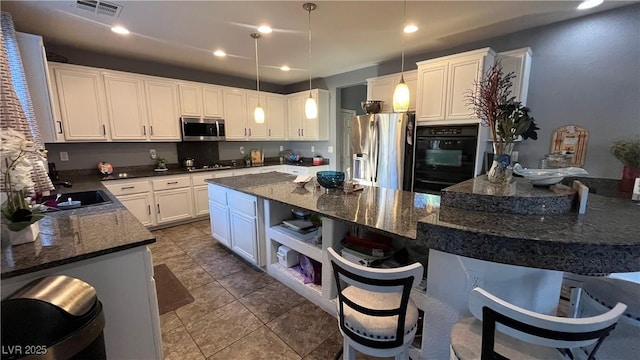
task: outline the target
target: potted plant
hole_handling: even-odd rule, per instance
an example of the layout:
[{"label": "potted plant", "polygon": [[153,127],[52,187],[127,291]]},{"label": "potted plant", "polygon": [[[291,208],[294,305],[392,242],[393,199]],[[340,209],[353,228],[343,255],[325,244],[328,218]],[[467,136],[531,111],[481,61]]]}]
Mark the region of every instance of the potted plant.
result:
[{"label": "potted plant", "polygon": [[246,166],[248,167],[251,166],[251,156],[248,154],[246,154],[243,158],[244,161]]},{"label": "potted plant", "polygon": [[504,74],[500,60],[497,60],[489,69],[483,79],[475,83],[476,90],[469,90],[467,94],[468,104],[472,106],[482,125],[490,128],[493,144],[494,156],[492,166],[487,174],[489,182],[496,183],[510,183],[512,178],[511,155],[515,141],[520,137],[525,140],[529,138],[536,140],[538,127],[535,123],[535,119],[529,115],[530,109],[515,101],[515,97],[510,97],[513,77],[513,73]]},{"label": "potted plant", "polygon": [[[6,200],[2,205],[2,220],[3,230],[7,229],[10,240],[13,245],[36,241],[39,231],[38,221],[44,217],[42,213],[45,209],[38,207],[32,207],[27,196],[33,193],[35,184],[30,176],[34,166],[27,156],[33,153],[43,155],[47,153],[45,149],[36,149],[34,143],[30,141],[21,133],[12,129],[3,129],[1,136],[2,141],[1,148],[1,170],[3,177],[3,190],[7,196]],[[36,164],[37,167],[43,164]]]},{"label": "potted plant", "polygon": [[166,169],[166,165],[167,161],[166,158],[162,157],[157,157],[156,162],[156,168],[159,169]]},{"label": "potted plant", "polygon": [[632,192],[634,184],[636,178],[640,177],[640,136],[633,138],[616,139],[610,146],[610,151],[614,156],[617,159],[624,165],[622,178],[619,184],[619,190],[623,192]]}]

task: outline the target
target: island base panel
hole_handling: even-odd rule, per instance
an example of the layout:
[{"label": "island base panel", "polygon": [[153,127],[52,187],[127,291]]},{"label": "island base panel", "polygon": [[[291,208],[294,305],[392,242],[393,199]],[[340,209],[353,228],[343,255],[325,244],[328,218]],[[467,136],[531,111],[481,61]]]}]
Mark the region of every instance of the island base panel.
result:
[{"label": "island base panel", "polygon": [[536,312],[555,315],[559,301],[563,272],[523,267],[489,262],[450,254],[434,250],[429,252],[429,262],[427,274],[427,296],[423,328],[422,350],[424,359],[449,359],[449,337],[452,326],[460,319],[472,315],[468,309],[468,295],[473,286],[478,286],[513,304]]}]

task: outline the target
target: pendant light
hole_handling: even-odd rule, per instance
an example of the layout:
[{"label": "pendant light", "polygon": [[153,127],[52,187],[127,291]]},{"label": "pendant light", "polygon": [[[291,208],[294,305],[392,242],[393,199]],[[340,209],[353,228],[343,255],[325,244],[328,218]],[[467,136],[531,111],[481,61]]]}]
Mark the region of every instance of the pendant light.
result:
[{"label": "pendant light", "polygon": [[[396,87],[394,91],[393,98],[393,112],[404,112],[408,111],[409,107],[410,97],[409,89],[407,85],[404,80],[403,74],[404,68],[405,38],[403,34],[402,48],[401,67],[401,77],[400,81]],[[403,27],[406,22],[406,0],[404,0],[403,21]]]},{"label": "pendant light", "polygon": [[254,111],[254,119],[255,123],[261,124],[265,122],[265,115],[264,110],[261,106],[259,101],[260,97],[259,78],[258,52],[258,39],[260,38],[260,34],[256,33],[252,33],[250,36],[254,39],[255,43],[256,70],[256,78],[258,98],[258,102],[256,107]]},{"label": "pendant light", "polygon": [[317,102],[313,99],[311,91],[311,27],[311,11],[315,10],[317,6],[313,3],[306,3],[302,5],[304,10],[308,11],[308,46],[309,80],[309,98],[306,99],[305,106],[305,114],[306,118],[310,120],[317,118],[318,114]]}]

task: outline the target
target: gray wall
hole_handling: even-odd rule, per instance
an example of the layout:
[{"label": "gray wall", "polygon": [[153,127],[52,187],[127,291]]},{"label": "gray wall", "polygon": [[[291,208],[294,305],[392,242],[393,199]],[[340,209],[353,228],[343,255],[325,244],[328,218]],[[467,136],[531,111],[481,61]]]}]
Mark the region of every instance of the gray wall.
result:
[{"label": "gray wall", "polygon": [[[98,162],[103,161],[109,162],[117,169],[118,167],[144,165],[151,165],[155,164],[155,160],[151,159],[149,153],[149,149],[156,149],[157,156],[166,158],[169,164],[178,163],[176,147],[176,143],[157,143],[79,143],[75,144],[65,143],[55,144],[51,143],[45,145],[48,152],[48,161],[55,163],[57,170],[69,170],[97,168]],[[64,162],[60,160],[60,152],[68,152],[69,161]]]},{"label": "gray wall", "polygon": [[[615,138],[640,134],[640,40],[640,4],[629,6],[469,44],[437,52],[407,56],[405,65],[407,70],[416,69],[415,62],[489,46],[498,52],[530,46],[533,50],[533,57],[529,88],[528,104],[540,128],[538,141],[528,140],[518,144],[520,160],[525,166],[537,167],[539,161],[550,149],[551,136],[554,130],[561,126],[573,124],[585,127],[590,131],[585,167],[592,177],[620,178],[622,166],[608,151],[608,145]],[[325,78],[323,82],[317,79],[314,85],[330,90],[331,137],[333,141],[327,146],[336,146],[336,117],[341,105],[341,99],[336,97],[337,89],[361,83],[368,78],[399,72],[401,66],[397,58],[383,64]],[[308,84],[298,83],[287,86],[286,93],[304,90]]]},{"label": "gray wall", "polygon": [[[48,53],[53,53],[67,58],[69,63],[74,64],[136,73],[205,83],[256,90],[256,83],[255,79],[250,79],[193,69],[162,63],[155,62],[142,59],[128,58],[115,55],[95,52],[61,45],[49,42],[45,40],[45,46]],[[284,86],[261,81],[261,90],[269,92],[279,93],[283,93]]]},{"label": "gray wall", "polygon": [[366,84],[362,85],[356,85],[340,89],[341,107],[342,109],[346,109],[355,110],[357,115],[364,115],[365,113],[361,105],[361,101],[367,100],[367,85]]}]

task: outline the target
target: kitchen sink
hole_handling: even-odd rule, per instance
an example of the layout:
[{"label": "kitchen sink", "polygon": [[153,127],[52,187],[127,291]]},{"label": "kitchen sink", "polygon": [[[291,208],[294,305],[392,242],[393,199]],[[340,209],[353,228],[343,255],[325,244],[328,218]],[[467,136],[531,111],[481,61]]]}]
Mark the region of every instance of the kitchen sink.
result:
[{"label": "kitchen sink", "polygon": [[[110,203],[112,202],[103,190],[94,190],[92,191],[88,191],[65,193],[59,198],[58,202],[67,202],[70,197],[74,201],[79,201],[82,203],[78,207],[83,207]],[[42,204],[48,200],[55,200],[57,196],[54,195],[50,196],[43,197]],[[61,207],[60,210],[64,210]]]}]

